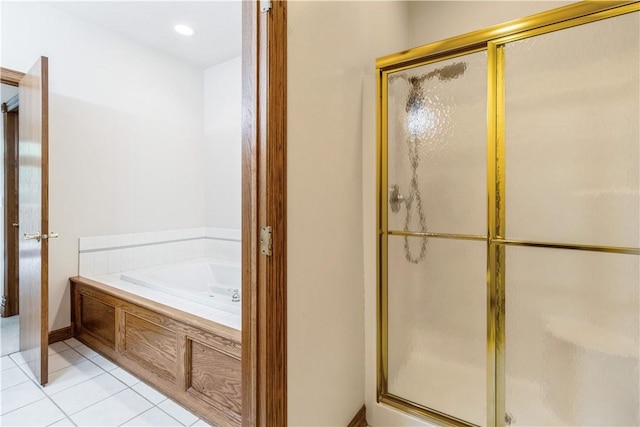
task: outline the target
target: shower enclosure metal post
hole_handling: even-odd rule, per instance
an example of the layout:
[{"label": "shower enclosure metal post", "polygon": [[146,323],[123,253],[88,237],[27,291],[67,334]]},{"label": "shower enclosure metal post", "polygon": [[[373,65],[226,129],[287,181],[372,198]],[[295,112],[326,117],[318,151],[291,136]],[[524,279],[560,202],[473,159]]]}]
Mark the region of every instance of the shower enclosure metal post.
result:
[{"label": "shower enclosure metal post", "polygon": [[[387,119],[377,120],[377,173],[378,181],[376,231],[377,239],[377,250],[379,271],[377,277],[377,331],[378,336],[377,345],[377,401],[380,402],[381,396],[386,395],[388,391],[387,386],[387,377],[388,344],[387,337],[388,331],[387,327],[388,309],[387,303],[388,297],[387,279],[388,269],[388,244],[387,240],[388,226],[387,190],[388,185],[387,156]],[[387,118],[388,112],[388,106],[386,102],[381,102],[388,89],[388,83],[387,72],[381,71],[377,74],[377,116]]]},{"label": "shower enclosure metal post", "polygon": [[488,72],[487,121],[487,206],[488,234],[487,247],[488,251],[487,262],[487,405],[487,426],[505,426],[505,380],[504,373],[505,351],[505,248],[494,241],[505,236],[505,178],[504,99],[504,51],[502,47],[497,48],[495,44],[489,43],[487,51]]}]

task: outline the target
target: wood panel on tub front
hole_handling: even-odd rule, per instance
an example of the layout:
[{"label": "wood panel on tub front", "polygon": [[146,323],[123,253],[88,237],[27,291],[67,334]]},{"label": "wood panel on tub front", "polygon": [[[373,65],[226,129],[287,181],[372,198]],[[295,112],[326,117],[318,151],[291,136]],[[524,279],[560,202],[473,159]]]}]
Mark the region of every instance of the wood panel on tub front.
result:
[{"label": "wood panel on tub front", "polygon": [[180,403],[208,422],[216,425],[233,427],[241,425],[241,340],[239,331],[85,278],[71,278],[72,316],[75,337]]}]

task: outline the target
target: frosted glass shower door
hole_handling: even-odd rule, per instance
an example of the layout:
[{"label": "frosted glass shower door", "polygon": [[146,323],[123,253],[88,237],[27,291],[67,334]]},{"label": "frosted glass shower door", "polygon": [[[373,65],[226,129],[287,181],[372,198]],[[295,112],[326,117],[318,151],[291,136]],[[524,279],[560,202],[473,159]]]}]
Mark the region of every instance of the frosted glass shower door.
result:
[{"label": "frosted glass shower door", "polygon": [[505,66],[505,124],[507,187],[507,237],[539,241],[630,247],[640,247],[639,141],[640,137],[640,36],[639,13],[635,12],[506,44],[504,48]]},{"label": "frosted glass shower door", "polygon": [[639,300],[640,260],[636,253],[640,243],[640,13],[636,12],[504,44],[504,124],[506,179],[506,241],[516,245],[505,247],[506,334],[505,339],[505,410],[512,425],[530,426],[579,425],[639,425]]},{"label": "frosted glass shower door", "polygon": [[640,105],[640,2],[579,2],[560,9],[377,59],[379,92],[378,255],[378,402],[443,425],[538,426],[640,425]]},{"label": "frosted glass shower door", "polygon": [[388,76],[388,127],[387,144],[389,205],[388,210],[388,273],[386,278],[388,317],[386,324],[388,344],[388,393],[420,407],[470,423],[482,425],[486,422],[486,172],[487,57],[485,50],[392,73]]}]

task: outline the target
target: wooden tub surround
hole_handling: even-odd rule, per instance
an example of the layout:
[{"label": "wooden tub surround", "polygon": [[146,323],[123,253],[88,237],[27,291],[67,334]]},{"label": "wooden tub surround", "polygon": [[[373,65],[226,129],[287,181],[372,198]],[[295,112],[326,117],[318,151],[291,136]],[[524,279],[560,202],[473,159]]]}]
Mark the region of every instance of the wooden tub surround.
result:
[{"label": "wooden tub surround", "polygon": [[234,329],[83,277],[75,277],[71,280],[72,322],[76,338],[158,389],[191,410],[209,423],[221,426],[240,426],[242,418],[241,401],[241,332]]}]

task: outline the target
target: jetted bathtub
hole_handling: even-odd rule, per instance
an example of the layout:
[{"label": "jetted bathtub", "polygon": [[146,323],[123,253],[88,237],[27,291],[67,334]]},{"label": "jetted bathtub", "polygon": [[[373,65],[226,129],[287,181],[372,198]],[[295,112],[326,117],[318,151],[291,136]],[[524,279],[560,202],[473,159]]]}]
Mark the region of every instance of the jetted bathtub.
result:
[{"label": "jetted bathtub", "polygon": [[79,276],[71,278],[73,333],[76,338],[130,372],[141,378],[195,413],[211,425],[238,427],[242,426],[242,377],[240,315],[240,269],[238,265],[231,265],[205,258],[123,272],[114,275],[91,278]]},{"label": "jetted bathtub", "polygon": [[130,271],[122,273],[120,278],[125,281],[153,289],[232,313],[237,314],[241,313],[241,270],[239,265],[227,264],[205,259],[194,261],[163,265]]}]

